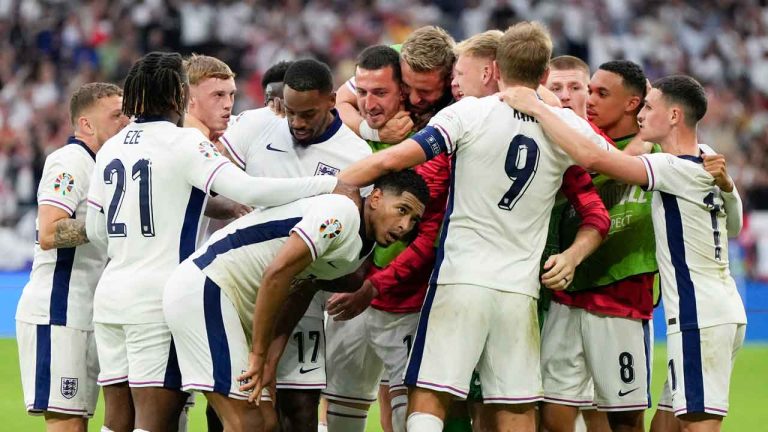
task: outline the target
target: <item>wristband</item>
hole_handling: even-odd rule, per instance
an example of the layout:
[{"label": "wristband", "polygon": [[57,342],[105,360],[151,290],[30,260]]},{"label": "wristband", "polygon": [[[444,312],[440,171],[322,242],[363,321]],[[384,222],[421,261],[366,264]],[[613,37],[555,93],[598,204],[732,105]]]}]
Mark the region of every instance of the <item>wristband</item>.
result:
[{"label": "wristband", "polygon": [[364,118],[359,125],[359,133],[362,138],[368,140],[378,142],[380,141],[378,130],[370,127]]}]

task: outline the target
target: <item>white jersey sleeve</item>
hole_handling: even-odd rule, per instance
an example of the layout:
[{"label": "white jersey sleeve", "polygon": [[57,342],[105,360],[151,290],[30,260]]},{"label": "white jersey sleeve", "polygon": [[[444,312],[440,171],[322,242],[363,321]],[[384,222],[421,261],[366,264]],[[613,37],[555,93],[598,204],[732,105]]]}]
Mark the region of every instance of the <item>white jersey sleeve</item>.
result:
[{"label": "white jersey sleeve", "polygon": [[291,231],[296,233],[307,245],[311,252],[313,261],[333,251],[337,251],[354,242],[347,239],[353,240],[359,236],[360,216],[359,208],[348,198],[340,195],[330,195],[323,201],[325,205],[316,205],[308,209],[302,219]]},{"label": "white jersey sleeve", "polygon": [[182,166],[186,168],[183,171],[188,183],[208,194],[212,183],[216,176],[224,166],[231,162],[221,155],[212,143],[205,138],[198,130],[188,129],[189,133],[182,135],[179,139],[187,141],[189,145],[178,145],[176,149]]},{"label": "white jersey sleeve", "polygon": [[702,189],[714,187],[714,178],[703,169],[695,170],[690,169],[690,165],[684,161],[688,160],[666,153],[655,153],[638,156],[643,162],[645,166],[648,179],[648,184],[645,190],[663,192],[676,194],[687,189],[694,188]]},{"label": "white jersey sleeve", "polygon": [[51,154],[46,160],[42,176],[37,193],[37,205],[51,205],[61,209],[73,216],[79,204],[86,199],[90,180],[92,163],[87,164],[77,158],[68,157],[70,152],[60,151]]}]

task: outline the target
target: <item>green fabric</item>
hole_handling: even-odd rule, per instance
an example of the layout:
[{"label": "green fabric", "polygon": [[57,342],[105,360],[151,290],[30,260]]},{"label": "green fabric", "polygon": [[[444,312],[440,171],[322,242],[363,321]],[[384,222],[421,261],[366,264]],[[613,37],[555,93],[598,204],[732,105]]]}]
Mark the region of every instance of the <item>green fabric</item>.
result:
[{"label": "green fabric", "polygon": [[467,401],[472,402],[483,402],[483,395],[480,380],[479,374],[477,371],[473,371],[468,394],[467,397]]},{"label": "green fabric", "polygon": [[472,432],[472,428],[471,419],[467,412],[467,415],[462,417],[454,417],[446,419],[444,422],[443,432]]},{"label": "green fabric", "polygon": [[[567,290],[576,291],[589,289],[614,283],[634,275],[658,271],[655,255],[655,242],[651,212],[651,204],[652,192],[647,192],[638,186],[624,184],[603,175],[599,175],[593,178],[593,182],[610,214],[611,224],[608,236],[600,247],[577,268],[574,280]],[[571,206],[559,209],[559,246],[564,248],[573,242],[581,221]],[[623,150],[633,137],[629,137],[615,142],[618,149]],[[654,145],[652,152],[661,152],[660,146]]]}]

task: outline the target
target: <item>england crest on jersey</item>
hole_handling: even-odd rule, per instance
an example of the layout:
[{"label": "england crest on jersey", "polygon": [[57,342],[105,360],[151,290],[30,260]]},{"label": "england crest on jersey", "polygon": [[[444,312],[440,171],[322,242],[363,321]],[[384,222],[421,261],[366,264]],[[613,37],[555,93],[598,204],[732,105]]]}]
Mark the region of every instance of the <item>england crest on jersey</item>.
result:
[{"label": "england crest on jersey", "polygon": [[61,385],[60,389],[62,396],[66,398],[66,399],[70,399],[77,395],[78,387],[78,378],[62,377],[61,380]]},{"label": "england crest on jersey", "polygon": [[340,169],[329,165],[327,165],[321,162],[318,163],[314,176],[315,175],[329,175],[336,176],[340,171]]}]

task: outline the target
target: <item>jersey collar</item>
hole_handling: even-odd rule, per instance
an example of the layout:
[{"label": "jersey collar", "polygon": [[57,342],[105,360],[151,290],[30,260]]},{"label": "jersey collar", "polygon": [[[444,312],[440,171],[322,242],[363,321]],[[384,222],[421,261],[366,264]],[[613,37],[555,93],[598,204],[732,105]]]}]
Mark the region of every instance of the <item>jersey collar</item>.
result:
[{"label": "jersey collar", "polygon": [[163,116],[157,115],[142,115],[144,116],[139,116],[133,121],[136,123],[146,123],[151,122],[164,121],[171,122],[168,118]]},{"label": "jersey collar", "polygon": [[701,156],[683,155],[679,155],[678,157],[682,159],[697,163],[703,163],[703,159]]},{"label": "jersey collar", "polygon": [[79,139],[74,136],[70,136],[67,141],[67,145],[76,145],[80,146],[95,160],[96,155],[95,154],[83,141]]}]

